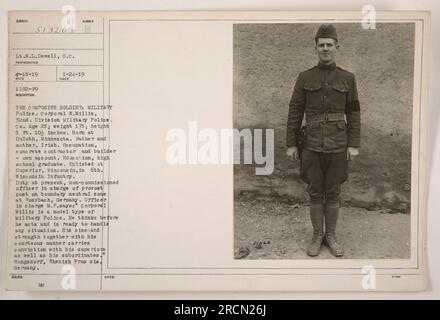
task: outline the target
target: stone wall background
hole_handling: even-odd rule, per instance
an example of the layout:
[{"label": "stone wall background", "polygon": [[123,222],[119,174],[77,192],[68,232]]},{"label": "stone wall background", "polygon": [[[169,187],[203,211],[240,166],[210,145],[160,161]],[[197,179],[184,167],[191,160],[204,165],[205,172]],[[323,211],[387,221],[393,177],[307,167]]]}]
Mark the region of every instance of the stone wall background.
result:
[{"label": "stone wall background", "polygon": [[[342,201],[344,205],[356,206],[374,210],[382,207],[392,212],[410,212],[411,156],[414,55],[414,25],[410,23],[378,23],[375,30],[364,30],[359,23],[336,23],[340,46],[336,59],[337,65],[356,74],[361,108],[361,152],[357,159],[350,163],[349,180],[343,184]],[[314,49],[314,36],[320,24],[238,24],[234,25],[234,113],[234,128],[275,128],[275,169],[271,176],[255,176],[254,165],[234,165],[234,191],[236,197],[254,197],[274,199],[284,202],[307,202],[306,186],[299,178],[299,166],[285,157],[285,135],[289,103],[298,73],[317,65],[317,58]]]}]

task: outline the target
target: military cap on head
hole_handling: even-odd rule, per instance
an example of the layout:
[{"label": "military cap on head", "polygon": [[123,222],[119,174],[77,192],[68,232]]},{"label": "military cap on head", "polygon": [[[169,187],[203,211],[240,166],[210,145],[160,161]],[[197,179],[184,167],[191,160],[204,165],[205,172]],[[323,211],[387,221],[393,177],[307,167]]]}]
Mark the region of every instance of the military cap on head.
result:
[{"label": "military cap on head", "polygon": [[317,32],[315,37],[315,41],[319,38],[331,38],[337,41],[338,41],[337,33],[336,32],[336,28],[331,24],[322,24],[319,28]]}]

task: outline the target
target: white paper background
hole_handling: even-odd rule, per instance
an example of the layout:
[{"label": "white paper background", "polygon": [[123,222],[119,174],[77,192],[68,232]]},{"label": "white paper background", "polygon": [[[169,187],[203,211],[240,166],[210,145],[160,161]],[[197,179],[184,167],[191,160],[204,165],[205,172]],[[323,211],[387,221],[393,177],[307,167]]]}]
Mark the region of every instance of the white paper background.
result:
[{"label": "white paper background", "polygon": [[[358,293],[359,294],[303,293],[157,293],[116,293],[108,292],[88,293],[70,292],[48,293],[4,292],[6,231],[7,159],[7,77],[7,10],[61,10],[61,3],[57,1],[39,1],[38,5],[31,3],[15,3],[11,1],[3,1],[0,6],[2,16],[0,30],[2,49],[0,53],[0,61],[2,68],[0,75],[0,93],[1,97],[0,118],[0,145],[2,149],[0,160],[0,177],[2,181],[0,197],[0,206],[2,210],[0,224],[1,235],[0,244],[0,298],[5,299],[30,298],[64,299],[89,298],[129,298],[133,299],[148,298],[170,299],[181,298],[192,299],[205,298],[220,299],[225,298],[256,299],[333,298],[376,298],[401,298],[405,299],[424,298],[440,298],[440,254],[436,244],[440,243],[440,217],[438,213],[440,206],[440,199],[435,197],[440,189],[440,154],[439,113],[434,104],[440,100],[439,92],[435,90],[439,75],[439,61],[431,59],[430,82],[430,100],[428,113],[430,117],[429,129],[430,173],[430,195],[428,205],[428,257],[430,281],[430,286],[427,292],[414,294]],[[151,1],[147,4],[142,1],[127,1],[122,2],[114,1],[99,2],[81,1],[71,1],[62,3],[75,6],[76,10],[296,10],[360,10],[365,3],[364,1],[351,1],[349,5],[341,0],[332,1],[331,5],[323,1],[308,1],[306,6],[298,1],[275,0],[268,3],[264,1],[225,0],[221,1],[184,1],[169,1],[163,0]],[[440,30],[440,4],[438,1],[389,1],[384,3],[369,0],[368,4],[375,5],[377,10],[428,10],[432,12],[432,57],[437,57],[440,53],[439,43],[437,35]]]}]

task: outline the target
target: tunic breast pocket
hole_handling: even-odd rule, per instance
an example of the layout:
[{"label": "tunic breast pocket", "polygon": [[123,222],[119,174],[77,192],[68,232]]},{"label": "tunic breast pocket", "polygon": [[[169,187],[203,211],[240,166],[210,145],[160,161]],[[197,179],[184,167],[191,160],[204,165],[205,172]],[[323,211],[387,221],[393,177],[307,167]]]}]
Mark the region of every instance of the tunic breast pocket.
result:
[{"label": "tunic breast pocket", "polygon": [[304,88],[306,95],[306,107],[308,108],[315,109],[319,109],[322,103],[322,84],[319,82],[307,82],[304,84]]},{"label": "tunic breast pocket", "polygon": [[344,112],[345,110],[345,106],[347,98],[348,90],[349,92],[347,85],[342,82],[338,82],[333,84],[330,97],[330,101],[332,108],[333,106],[333,111]]}]

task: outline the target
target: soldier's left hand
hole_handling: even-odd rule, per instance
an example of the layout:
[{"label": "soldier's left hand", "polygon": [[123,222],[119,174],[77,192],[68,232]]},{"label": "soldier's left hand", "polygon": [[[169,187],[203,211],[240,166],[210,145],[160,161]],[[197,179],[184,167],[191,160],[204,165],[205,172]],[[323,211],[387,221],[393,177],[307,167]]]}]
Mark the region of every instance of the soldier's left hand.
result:
[{"label": "soldier's left hand", "polygon": [[359,148],[349,147],[348,146],[347,153],[347,160],[354,160],[354,159],[359,153]]}]

